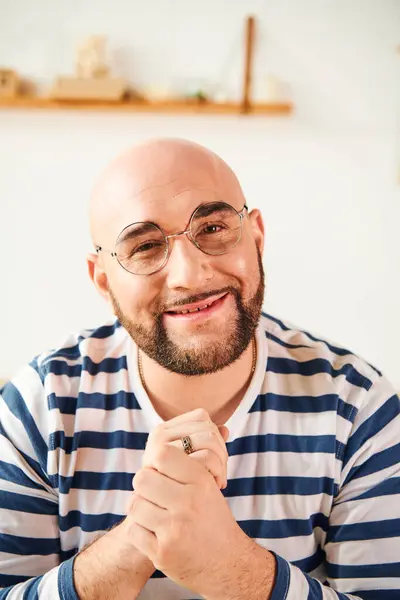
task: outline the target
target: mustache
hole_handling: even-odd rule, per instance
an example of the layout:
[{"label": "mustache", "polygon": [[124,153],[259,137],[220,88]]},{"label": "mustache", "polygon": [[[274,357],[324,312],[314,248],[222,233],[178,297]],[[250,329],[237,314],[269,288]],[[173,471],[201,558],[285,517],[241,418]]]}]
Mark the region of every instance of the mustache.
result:
[{"label": "mustache", "polygon": [[194,295],[183,297],[185,298],[180,297],[173,300],[169,300],[167,303],[163,303],[159,306],[157,312],[153,314],[155,317],[159,316],[165,312],[169,311],[177,307],[192,303],[204,301],[211,297],[228,293],[237,294],[237,290],[232,286],[225,286],[225,287],[204,292]]}]

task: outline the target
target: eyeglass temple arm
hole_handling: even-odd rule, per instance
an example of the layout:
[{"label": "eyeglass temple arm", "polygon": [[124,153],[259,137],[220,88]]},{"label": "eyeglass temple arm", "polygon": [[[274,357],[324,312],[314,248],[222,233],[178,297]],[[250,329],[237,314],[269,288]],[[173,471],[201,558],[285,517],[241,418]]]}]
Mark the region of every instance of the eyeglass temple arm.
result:
[{"label": "eyeglass temple arm", "polygon": [[100,251],[108,253],[112,256],[116,256],[116,253],[113,251],[108,250],[102,247],[103,246],[96,245],[95,248],[95,252],[98,254]]}]

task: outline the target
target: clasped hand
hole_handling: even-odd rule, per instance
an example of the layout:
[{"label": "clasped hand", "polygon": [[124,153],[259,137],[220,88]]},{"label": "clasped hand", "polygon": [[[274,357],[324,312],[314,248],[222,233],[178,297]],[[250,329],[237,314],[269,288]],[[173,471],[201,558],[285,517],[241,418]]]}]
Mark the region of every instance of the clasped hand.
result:
[{"label": "clasped hand", "polygon": [[[225,443],[228,433],[225,427],[219,428],[213,423],[205,410],[198,409],[161,424],[150,434],[144,455],[142,468],[133,479],[134,492],[131,499],[125,524],[130,538],[135,547],[152,561],[155,567],[176,582],[204,596],[221,585],[221,571],[227,573],[236,560],[241,547],[249,541],[238,525],[220,489],[226,486],[228,456]],[[190,436],[194,450],[192,454],[186,455],[180,439],[186,435]]]}]

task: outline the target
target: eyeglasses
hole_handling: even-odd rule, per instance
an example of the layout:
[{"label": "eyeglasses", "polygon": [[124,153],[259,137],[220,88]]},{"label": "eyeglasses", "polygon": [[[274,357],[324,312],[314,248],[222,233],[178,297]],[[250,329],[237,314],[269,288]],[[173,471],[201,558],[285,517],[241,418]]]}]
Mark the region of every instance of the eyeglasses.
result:
[{"label": "eyeglasses", "polygon": [[184,235],[200,250],[206,254],[215,256],[225,254],[235,247],[241,239],[242,231],[242,222],[247,205],[239,212],[234,207],[224,202],[215,201],[199,205],[191,215],[187,229],[167,236],[156,224],[149,222],[137,222],[129,225],[123,229],[117,238],[114,251],[106,250],[101,246],[96,246],[96,252],[107,252],[117,259],[118,263],[128,272],[138,275],[151,275],[162,269],[168,261],[171,245],[169,239]]}]

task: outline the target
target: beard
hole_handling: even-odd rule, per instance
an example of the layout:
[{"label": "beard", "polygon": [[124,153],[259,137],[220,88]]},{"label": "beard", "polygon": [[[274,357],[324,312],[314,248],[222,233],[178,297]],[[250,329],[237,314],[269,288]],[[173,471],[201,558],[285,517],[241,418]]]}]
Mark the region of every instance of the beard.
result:
[{"label": "beard", "polygon": [[193,376],[214,373],[230,365],[240,357],[253,339],[261,314],[265,288],[265,278],[260,251],[256,247],[258,260],[259,282],[256,291],[252,297],[245,303],[237,287],[230,286],[201,295],[185,298],[185,303],[192,303],[203,300],[213,295],[224,293],[230,293],[234,299],[236,310],[236,317],[226,330],[226,335],[220,337],[219,341],[205,345],[196,341],[196,336],[188,336],[184,339],[190,344],[180,344],[170,338],[163,322],[163,311],[157,311],[154,315],[154,326],[146,326],[130,319],[122,310],[117,299],[109,287],[109,293],[115,314],[122,325],[140,349],[158,364],[172,372],[187,376]]}]

